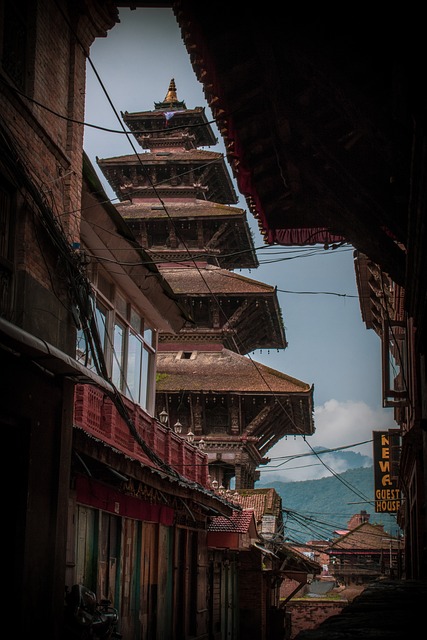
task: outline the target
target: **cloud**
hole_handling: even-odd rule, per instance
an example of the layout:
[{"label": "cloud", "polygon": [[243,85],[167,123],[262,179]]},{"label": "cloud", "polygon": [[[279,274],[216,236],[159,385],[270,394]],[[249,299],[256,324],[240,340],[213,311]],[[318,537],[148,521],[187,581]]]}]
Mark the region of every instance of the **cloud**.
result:
[{"label": "cloud", "polygon": [[315,433],[305,438],[298,436],[289,436],[275,445],[267,454],[271,461],[266,467],[261,467],[261,481],[264,485],[267,481],[298,481],[316,479],[332,475],[325,465],[340,474],[350,468],[348,461],[336,454],[324,454],[319,458],[313,454],[312,449],[319,447],[330,449],[337,449],[347,447],[343,450],[367,456],[372,460],[372,443],[373,431],[381,431],[396,427],[391,409],[373,409],[363,402],[350,401],[342,402],[332,399],[319,406],[315,407],[314,414]]}]

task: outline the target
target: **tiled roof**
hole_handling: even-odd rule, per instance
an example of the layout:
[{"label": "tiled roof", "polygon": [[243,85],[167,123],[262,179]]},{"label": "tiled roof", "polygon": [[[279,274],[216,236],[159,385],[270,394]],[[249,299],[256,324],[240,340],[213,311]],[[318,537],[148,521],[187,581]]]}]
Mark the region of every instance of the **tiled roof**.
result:
[{"label": "tiled roof", "polygon": [[[235,204],[239,201],[223,157],[221,153],[197,149],[187,150],[149,152],[101,159],[97,158],[97,164],[120,200],[152,196],[158,180],[160,192],[178,195],[187,193],[196,193],[194,181],[188,179],[180,184],[173,184],[175,171],[186,172],[190,168],[198,174],[203,174],[203,184],[209,188],[206,199],[222,203]],[[160,173],[149,186],[146,182],[145,177],[148,172]],[[170,175],[167,180],[163,173]]]},{"label": "tiled roof", "polygon": [[[192,256],[214,255],[219,266],[229,269],[246,268],[257,268],[259,264],[245,210],[225,204],[191,198],[187,201],[172,199],[163,196],[161,205],[157,199],[142,200],[139,196],[134,196],[135,201],[127,200],[116,205],[117,210],[130,227],[146,250],[155,251],[154,259],[158,262],[164,255],[164,262],[180,260],[194,264]],[[176,246],[165,241],[169,230],[172,221],[179,240]],[[184,228],[193,227],[193,233],[180,239],[182,223]],[[201,240],[200,231],[194,233],[195,225],[202,225],[203,231]]]},{"label": "tiled roof", "polygon": [[345,550],[382,549],[384,546],[384,538],[390,539],[393,537],[387,535],[384,531],[383,525],[375,525],[365,522],[335,539],[330,546],[330,550]]},{"label": "tiled roof", "polygon": [[257,362],[248,357],[237,354],[227,349],[223,349],[219,351],[201,351],[193,352],[192,358],[180,358],[180,352],[174,351],[157,351],[157,370],[160,375],[156,386],[157,392],[179,391],[183,389],[190,391],[210,391],[227,393],[232,392],[251,392],[271,394],[283,394],[296,393],[312,396],[312,387],[308,384]]},{"label": "tiled roof", "polygon": [[232,517],[228,518],[221,516],[217,516],[212,519],[208,526],[208,531],[213,532],[232,532],[244,534],[248,532],[254,517],[254,511],[251,509],[245,509],[242,511],[233,511]]},{"label": "tiled roof", "polygon": [[[197,147],[202,147],[216,145],[218,141],[212,129],[207,120],[204,107],[196,107],[193,109],[187,109],[184,102],[176,101],[171,108],[171,103],[165,102],[155,103],[155,111],[124,112],[123,117],[124,121],[127,125],[144,147],[148,147],[157,140],[165,141],[164,134],[169,129],[170,140],[173,141],[183,133],[174,132],[177,127],[192,127],[192,133]],[[165,117],[165,111],[174,112],[170,127],[164,129]],[[153,125],[158,130],[152,130]]]},{"label": "tiled roof", "polygon": [[193,218],[214,218],[219,217],[234,220],[236,217],[246,221],[246,213],[244,209],[208,201],[195,199],[184,202],[169,202],[165,198],[164,206],[157,202],[141,202],[133,203],[129,202],[117,203],[116,208],[125,219],[138,219],[142,217],[145,219],[174,218],[188,218],[189,215]]},{"label": "tiled roof", "polygon": [[[158,116],[159,122],[160,120],[163,126],[164,118],[164,112],[161,109],[157,110],[151,110],[130,112],[126,111],[123,114],[123,118],[125,122],[133,120],[150,119],[156,119]],[[198,116],[204,113],[204,107],[196,107],[192,108],[185,108],[184,112],[177,111],[176,116],[180,117],[197,115]]]},{"label": "tiled roof", "polygon": [[172,159],[174,163],[185,162],[203,162],[217,160],[223,162],[223,154],[217,152],[198,149],[188,151],[182,150],[175,150],[168,155],[164,151],[154,152],[149,152],[139,151],[138,155],[134,154],[98,159],[97,162],[100,167],[119,166],[125,167],[150,163],[150,165],[158,163],[161,164],[170,163]]},{"label": "tiled roof", "polygon": [[261,522],[263,515],[273,515],[280,519],[281,517],[282,500],[280,496],[274,488],[262,488],[258,489],[245,489],[237,490],[233,495],[233,501],[241,506],[245,509],[252,508],[254,511],[257,524]]},{"label": "tiled roof", "polygon": [[249,294],[275,294],[275,287],[246,277],[242,275],[211,265],[197,268],[192,265],[178,267],[174,266],[162,266],[158,269],[176,294],[184,294],[188,295],[197,294],[205,294],[212,293],[216,294],[227,293],[240,295]]},{"label": "tiled roof", "polygon": [[[212,309],[217,309],[218,301],[214,298],[220,298],[219,322],[216,327],[212,326],[214,315],[194,330],[206,338],[208,330],[212,335],[221,335],[224,346],[242,353],[248,353],[260,348],[284,349],[287,345],[282,316],[275,287],[243,276],[228,269],[202,263],[198,266],[183,264],[179,266],[169,263],[159,266],[159,271],[173,291],[187,305],[188,313],[192,315],[192,305],[198,305],[198,298],[204,297]],[[193,327],[184,328],[180,335],[194,333]],[[197,306],[193,312],[197,314]]]},{"label": "tiled roof", "polygon": [[328,540],[315,540],[317,539],[313,540],[307,541],[307,546],[325,547],[329,547],[330,543]]}]

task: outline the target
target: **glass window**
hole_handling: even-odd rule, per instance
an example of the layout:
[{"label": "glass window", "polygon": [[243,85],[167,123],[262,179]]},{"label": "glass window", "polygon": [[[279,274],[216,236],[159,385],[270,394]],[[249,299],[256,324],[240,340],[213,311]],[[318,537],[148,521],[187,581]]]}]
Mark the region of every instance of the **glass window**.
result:
[{"label": "glass window", "polygon": [[96,322],[100,338],[101,344],[104,350],[105,355],[107,344],[106,345],[107,332],[107,310],[102,304],[97,301],[95,313]]},{"label": "glass window", "polygon": [[89,356],[86,339],[85,335],[82,329],[78,329],[77,334],[76,358],[80,362],[84,364],[85,366],[90,367],[90,361]]},{"label": "glass window", "polygon": [[[111,367],[108,366],[108,354],[111,353],[111,348],[109,348],[109,340],[108,323],[111,313],[106,306],[102,304],[98,299],[95,303],[95,320],[100,340],[100,344],[103,351],[103,356],[106,363],[107,371],[111,371]],[[80,328],[77,332],[76,359],[92,370],[96,370],[95,362],[98,360],[98,357],[94,358],[94,354],[92,352],[92,348],[96,348],[96,343],[94,339],[91,345],[87,343],[85,332]]]},{"label": "glass window", "polygon": [[122,389],[123,383],[123,379],[122,374],[124,367],[125,341],[125,326],[116,318],[114,326],[113,353],[112,378],[113,383],[118,389]]},{"label": "glass window", "polygon": [[142,342],[134,333],[130,333],[129,340],[127,371],[126,380],[127,378],[127,388],[131,397],[134,401],[139,402],[141,396],[140,392],[142,372],[141,370],[142,362]]},{"label": "glass window", "polygon": [[[108,281],[106,277],[99,275],[97,281],[102,290],[96,290],[95,317],[107,370],[110,374],[113,385],[131,400],[150,412],[154,412],[155,396],[155,358],[157,343],[157,331],[144,322],[144,319]],[[77,359],[93,369],[93,362],[85,337],[84,332],[80,329],[77,336]],[[108,293],[109,299],[103,297]]]},{"label": "glass window", "polygon": [[127,303],[124,297],[118,293],[116,293],[115,300],[115,306],[117,311],[122,317],[126,318],[127,314]]},{"label": "glass window", "polygon": [[141,327],[142,323],[140,315],[132,308],[131,307],[130,316],[130,323],[132,327],[136,332],[141,333]]},{"label": "glass window", "polygon": [[145,327],[144,330],[144,340],[147,345],[152,347],[154,348],[156,347],[155,342],[155,333],[151,328]]},{"label": "glass window", "polygon": [[141,395],[140,401],[142,406],[147,407],[147,402],[149,395],[150,383],[153,379],[153,374],[150,369],[150,360],[152,357],[148,350],[144,348],[142,355],[142,382],[140,391]]},{"label": "glass window", "polygon": [[383,407],[405,406],[408,401],[407,360],[406,328],[403,321],[398,321],[388,320],[383,324],[382,354],[383,374],[382,378],[383,388]]}]

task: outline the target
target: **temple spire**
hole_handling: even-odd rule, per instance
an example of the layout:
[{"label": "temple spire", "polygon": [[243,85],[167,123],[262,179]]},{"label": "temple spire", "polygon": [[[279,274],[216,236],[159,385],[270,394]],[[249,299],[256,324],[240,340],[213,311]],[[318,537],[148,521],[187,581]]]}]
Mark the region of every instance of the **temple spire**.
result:
[{"label": "temple spire", "polygon": [[168,90],[163,102],[155,103],[155,109],[168,110],[166,111],[177,110],[185,110],[186,108],[185,102],[178,100],[175,81],[173,77],[170,82]]},{"label": "temple spire", "polygon": [[175,82],[174,78],[172,78],[169,85],[168,91],[164,99],[164,103],[173,103],[178,101]]}]

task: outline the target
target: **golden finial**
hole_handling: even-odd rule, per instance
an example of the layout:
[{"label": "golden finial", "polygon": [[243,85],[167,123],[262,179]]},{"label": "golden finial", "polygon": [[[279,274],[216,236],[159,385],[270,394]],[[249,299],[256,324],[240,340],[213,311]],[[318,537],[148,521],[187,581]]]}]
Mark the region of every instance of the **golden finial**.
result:
[{"label": "golden finial", "polygon": [[166,103],[173,103],[178,101],[176,90],[175,80],[172,78],[170,82],[169,88],[165,98],[164,101]]}]

